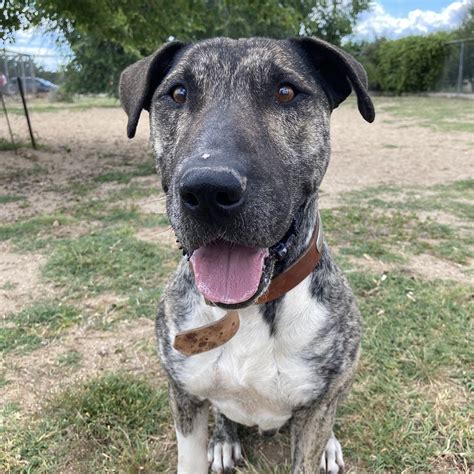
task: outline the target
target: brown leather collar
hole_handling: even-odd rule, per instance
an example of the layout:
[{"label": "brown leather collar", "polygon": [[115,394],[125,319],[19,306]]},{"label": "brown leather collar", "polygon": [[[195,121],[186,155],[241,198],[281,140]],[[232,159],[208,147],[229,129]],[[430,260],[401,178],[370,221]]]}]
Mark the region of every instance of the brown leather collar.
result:
[{"label": "brown leather collar", "polygon": [[[240,325],[238,310],[229,310],[223,318],[204,326],[180,332],[176,334],[173,346],[178,351],[187,356],[193,355],[208,351],[226,343],[237,333]],[[266,292],[256,300],[256,304],[263,304],[279,298],[298,285],[314,270],[320,261],[322,246],[322,227],[319,213],[318,213],[314,232],[307,249],[293,264],[280,274],[273,278]]]}]

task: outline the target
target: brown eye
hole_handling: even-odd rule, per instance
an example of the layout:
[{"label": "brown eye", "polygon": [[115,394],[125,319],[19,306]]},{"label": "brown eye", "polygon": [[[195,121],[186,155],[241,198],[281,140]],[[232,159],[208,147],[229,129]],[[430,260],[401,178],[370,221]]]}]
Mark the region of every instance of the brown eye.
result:
[{"label": "brown eye", "polygon": [[278,102],[282,103],[286,103],[291,102],[294,98],[296,94],[295,91],[291,85],[287,84],[283,84],[278,87],[278,89],[276,93],[276,98]]},{"label": "brown eye", "polygon": [[172,90],[171,95],[174,101],[179,104],[183,104],[186,102],[187,96],[187,92],[186,88],[181,85],[177,86]]}]

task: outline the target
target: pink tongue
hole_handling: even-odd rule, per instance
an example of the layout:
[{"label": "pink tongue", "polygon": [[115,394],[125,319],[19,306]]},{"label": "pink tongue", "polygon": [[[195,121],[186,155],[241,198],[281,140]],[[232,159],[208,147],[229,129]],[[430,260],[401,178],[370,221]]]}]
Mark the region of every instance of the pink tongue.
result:
[{"label": "pink tongue", "polygon": [[246,301],[256,293],[262,275],[264,258],[268,255],[268,249],[247,247],[223,242],[216,242],[200,248],[194,251],[190,260],[193,267],[195,278],[199,290],[209,301],[227,304],[235,304]]}]

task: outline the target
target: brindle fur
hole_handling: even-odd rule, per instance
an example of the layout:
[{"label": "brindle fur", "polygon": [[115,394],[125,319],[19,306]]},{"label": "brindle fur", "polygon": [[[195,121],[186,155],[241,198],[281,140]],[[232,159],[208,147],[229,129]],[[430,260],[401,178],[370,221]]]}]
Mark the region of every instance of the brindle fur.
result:
[{"label": "brindle fur", "polygon": [[[167,212],[176,235],[187,253],[220,237],[247,246],[270,247],[283,237],[295,219],[297,234],[283,263],[268,259],[263,280],[256,297],[264,292],[271,278],[292,264],[306,247],[315,225],[318,206],[318,190],[328,165],[330,153],[329,124],[331,111],[354,90],[357,95],[359,109],[366,121],[374,120],[373,106],[367,94],[367,81],[364,69],[345,52],[317,39],[274,40],[261,38],[235,40],[220,38],[189,45],[171,43],[126,69],[121,77],[120,98],[129,117],[128,135],[133,138],[142,109],[150,111],[151,140],[167,201]],[[311,370],[312,396],[304,406],[294,405],[291,426],[293,472],[315,472],[333,427],[337,405],[349,390],[358,359],[360,336],[360,318],[352,292],[324,242],[321,261],[310,277],[308,297],[320,303],[328,312],[329,316],[320,330],[311,335],[312,341],[298,357]],[[187,261],[184,257],[167,289],[159,310],[156,325],[161,360],[170,380],[170,395],[177,432],[185,435],[192,432],[196,413],[205,408],[206,398],[186,391],[181,371],[187,359],[172,348],[173,334],[186,328],[196,313],[212,319],[202,296],[197,290]],[[185,213],[178,192],[181,176],[191,166],[217,167],[223,164],[248,176],[248,198],[237,218],[205,221],[195,219]],[[283,303],[287,295],[259,307],[259,312],[272,338],[286,331],[281,323]],[[295,84],[301,92],[292,103],[278,104],[274,98],[276,88],[281,82]],[[235,440],[236,424],[218,413],[215,434],[211,444],[218,438]],[[188,101],[185,107],[177,105],[170,97],[171,87],[184,83],[188,90]],[[328,347],[323,354],[317,347]],[[201,157],[210,154],[204,164]],[[234,307],[251,305],[251,301]]]}]

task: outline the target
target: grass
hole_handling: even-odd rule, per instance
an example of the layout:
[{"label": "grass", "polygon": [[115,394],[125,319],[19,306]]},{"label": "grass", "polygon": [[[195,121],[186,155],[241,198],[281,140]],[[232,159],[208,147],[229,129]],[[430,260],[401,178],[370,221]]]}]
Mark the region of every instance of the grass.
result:
[{"label": "grass", "polygon": [[84,385],[73,386],[47,404],[37,420],[10,413],[9,419],[15,419],[17,424],[10,423],[10,428],[4,429],[3,438],[9,449],[0,453],[0,468],[7,472],[33,472],[37,473],[60,472],[72,465],[75,472],[163,472],[169,463],[170,451],[160,443],[163,432],[169,430],[169,415],[166,392],[163,388],[156,388],[143,378],[121,373],[112,373],[89,381]]},{"label": "grass", "polygon": [[19,250],[28,251],[38,250],[43,248],[54,239],[52,231],[56,225],[69,225],[78,221],[69,215],[56,213],[48,215],[41,215],[28,219],[12,223],[0,225],[0,241],[12,241],[15,248]]},{"label": "grass", "polygon": [[82,358],[82,354],[75,350],[70,350],[62,354],[57,358],[57,362],[60,366],[65,367],[72,367],[74,368],[80,366],[80,365]]},{"label": "grass", "polygon": [[[94,96],[84,97],[76,96],[73,102],[50,102],[46,99],[40,99],[28,100],[28,110],[33,113],[38,113],[64,111],[72,112],[88,110],[92,108],[117,108],[120,106],[117,99],[110,97],[92,97]],[[15,102],[11,101],[7,103],[8,111],[14,114],[24,115],[23,107],[20,102]]]},{"label": "grass", "polygon": [[55,338],[66,329],[81,321],[81,315],[78,309],[69,305],[63,305],[62,303],[53,301],[40,301],[34,303],[28,308],[16,314],[9,315],[0,327],[0,353],[5,353],[13,351],[24,353],[30,352],[46,344]]},{"label": "grass", "polygon": [[10,181],[18,181],[27,178],[49,173],[47,169],[35,163],[34,165],[28,168],[19,168],[13,171],[0,171],[0,182],[3,181],[9,182]]},{"label": "grass", "polygon": [[102,174],[95,177],[93,181],[100,183],[113,182],[117,182],[127,184],[135,177],[147,176],[156,174],[156,169],[153,163],[151,162],[146,162],[134,167],[133,169],[127,172],[121,171],[113,171]]},{"label": "grass", "polygon": [[350,273],[351,284],[357,293],[365,327],[363,346],[362,366],[352,394],[340,415],[338,432],[342,435],[347,454],[370,471],[398,471],[402,466],[420,472],[440,472],[450,467],[464,469],[473,461],[471,447],[473,414],[468,394],[472,389],[474,352],[469,340],[473,330],[472,317],[474,309],[469,286],[437,282],[428,282],[396,273],[383,278],[365,273]]},{"label": "grass", "polygon": [[80,292],[84,290],[93,294],[98,294],[104,292],[111,292],[128,295],[141,288],[156,287],[173,264],[169,260],[172,254],[155,245],[135,239],[132,228],[122,227],[123,228],[107,229],[91,233],[73,240],[65,240],[57,245],[44,268],[44,275],[56,283],[66,286],[73,292]]},{"label": "grass", "polygon": [[[130,168],[104,173],[86,182],[74,180],[66,190],[77,199],[55,212],[0,225],[0,239],[7,248],[26,253],[41,252],[46,263],[41,267],[41,283],[54,287],[55,299],[37,299],[22,311],[7,316],[0,323],[0,350],[3,364],[0,370],[0,395],[8,395],[21,376],[23,357],[35,362],[28,377],[38,377],[37,372],[52,371],[58,382],[34,410],[7,399],[0,409],[0,472],[172,472],[176,466],[173,422],[168,406],[165,382],[155,375],[125,374],[118,369],[59,387],[59,381],[87,372],[91,356],[61,343],[69,332],[79,327],[99,340],[117,319],[153,318],[166,277],[174,267],[180,253],[164,244],[141,241],[136,233],[144,228],[164,228],[169,225],[165,216],[144,213],[139,205],[144,198],[161,199],[158,189],[133,179],[155,173],[151,163],[130,164]],[[347,464],[356,472],[467,472],[473,468],[473,427],[474,355],[471,342],[473,305],[471,288],[464,281],[442,281],[414,276],[409,269],[412,257],[423,254],[452,264],[467,275],[472,262],[474,179],[423,188],[379,186],[343,195],[341,207],[322,211],[326,235],[356,294],[363,318],[364,334],[360,369],[350,397],[338,413],[336,433],[342,444]],[[465,102],[418,98],[383,99],[380,105],[399,123],[398,116],[410,117],[410,122],[443,130],[464,130],[472,121]],[[286,430],[270,441],[256,437],[256,429],[243,429],[242,434],[247,463],[240,473],[288,473],[289,438]],[[363,269],[364,255],[390,263],[385,274]],[[94,105],[86,101],[81,104],[31,104],[38,112],[72,107],[76,110]],[[28,178],[47,172],[36,164],[28,170],[3,174],[2,179]],[[156,359],[154,344],[134,347],[143,357]],[[7,279],[0,287],[7,297],[21,288]],[[20,201],[15,193],[0,197],[0,203]],[[47,347],[36,355],[34,351],[55,341],[54,352]],[[127,356],[125,343],[114,350]],[[386,142],[386,149],[397,146]],[[277,468],[274,459],[282,460]]]},{"label": "grass", "polygon": [[383,96],[377,104],[378,109],[404,119],[411,119],[418,125],[431,128],[438,131],[451,132],[474,132],[474,114],[472,111],[472,105],[469,100],[428,97],[399,97],[391,99]]},{"label": "grass", "polygon": [[[474,237],[471,231],[474,218],[474,180],[465,180],[446,185],[431,186],[422,193],[415,189],[380,186],[346,194],[343,200],[345,205],[339,209],[323,212],[323,220],[327,230],[341,248],[341,253],[359,256],[367,255],[387,261],[401,261],[410,255],[426,253],[460,264],[467,264],[474,256],[473,249]],[[455,222],[441,223],[436,213],[440,211],[446,212]],[[432,214],[422,218],[419,211]]]},{"label": "grass", "polygon": [[0,195],[0,204],[4,204],[8,203],[21,201],[27,199],[23,196],[17,195]]}]

